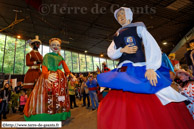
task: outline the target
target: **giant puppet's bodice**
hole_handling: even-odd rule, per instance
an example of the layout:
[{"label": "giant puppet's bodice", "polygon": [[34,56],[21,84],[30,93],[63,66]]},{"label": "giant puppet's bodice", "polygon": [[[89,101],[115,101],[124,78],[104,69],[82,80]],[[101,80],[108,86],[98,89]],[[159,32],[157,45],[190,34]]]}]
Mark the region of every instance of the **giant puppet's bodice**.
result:
[{"label": "giant puppet's bodice", "polygon": [[26,58],[26,65],[29,66],[40,66],[40,64],[34,64],[34,61],[40,61],[42,64],[43,59],[42,55],[37,51],[33,50],[31,52],[27,53]]},{"label": "giant puppet's bodice", "polygon": [[119,35],[117,36],[116,34],[114,37],[114,41],[117,49],[121,47],[123,48],[127,45],[130,44],[131,46],[135,46],[135,44],[138,48],[137,52],[135,54],[131,54],[123,53],[121,57],[120,58],[119,64],[124,61],[127,60],[132,61],[134,63],[141,62],[145,62],[145,58],[144,51],[142,49],[142,39],[138,36],[137,31],[137,26],[132,26],[134,27],[128,27],[124,28],[119,31]]},{"label": "giant puppet's bodice", "polygon": [[59,69],[60,71],[63,67],[62,68],[62,63],[60,62],[64,61],[63,57],[60,55],[53,52],[52,53],[48,53],[44,56],[43,63],[42,65],[47,67],[49,71],[57,71]]}]

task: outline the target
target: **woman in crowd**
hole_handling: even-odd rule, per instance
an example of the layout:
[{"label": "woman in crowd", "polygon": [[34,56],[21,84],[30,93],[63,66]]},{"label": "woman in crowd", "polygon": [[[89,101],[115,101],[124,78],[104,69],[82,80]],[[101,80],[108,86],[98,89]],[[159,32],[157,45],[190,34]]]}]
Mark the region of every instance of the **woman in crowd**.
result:
[{"label": "woman in crowd", "polygon": [[0,105],[1,103],[0,108],[0,119],[1,121],[1,116],[3,113],[3,119],[7,119],[6,115],[8,110],[8,105],[10,100],[11,94],[11,89],[8,83],[6,83],[0,91]]}]

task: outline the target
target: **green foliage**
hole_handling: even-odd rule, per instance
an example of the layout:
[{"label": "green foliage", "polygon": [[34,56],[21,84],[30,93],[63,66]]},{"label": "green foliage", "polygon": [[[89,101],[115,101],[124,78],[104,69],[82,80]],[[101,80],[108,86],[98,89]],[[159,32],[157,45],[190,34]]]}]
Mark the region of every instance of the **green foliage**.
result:
[{"label": "green foliage", "polygon": [[114,61],[114,67],[116,68],[119,62],[120,61]]},{"label": "green foliage", "polygon": [[18,74],[23,74],[24,64],[24,54],[25,44],[25,40],[23,40],[19,39],[17,42],[16,50],[16,54],[15,61],[16,59],[15,66],[15,73]]},{"label": "green foliage", "polygon": [[72,52],[72,56],[73,66],[73,72],[79,72],[79,66],[78,53],[76,53]]},{"label": "green foliage", "polygon": [[8,73],[13,74],[14,59],[15,44],[16,39],[12,37],[8,36],[7,35],[6,42],[5,55],[4,66],[3,71],[4,73]]},{"label": "green foliage", "polygon": [[99,61],[99,57],[93,57],[94,67],[94,71],[97,71],[97,65],[100,69],[100,65],[101,66]]},{"label": "green foliage", "polygon": [[72,66],[71,53],[70,51],[65,51],[65,61],[70,71],[72,72]]},{"label": "green foliage", "polygon": [[113,61],[108,59],[107,62],[107,67],[111,69],[114,69],[114,66]]},{"label": "green foliage", "polygon": [[86,72],[86,64],[85,55],[83,54],[79,54],[79,59],[80,63],[79,61],[80,65],[80,72]]},{"label": "green foliage", "polygon": [[[5,40],[5,35],[0,34],[0,66],[2,66],[3,59],[4,48]],[[2,67],[0,68],[0,72],[2,72]]]},{"label": "green foliage", "polygon": [[87,67],[87,71],[94,71],[93,66],[92,56],[87,55],[86,57]]}]

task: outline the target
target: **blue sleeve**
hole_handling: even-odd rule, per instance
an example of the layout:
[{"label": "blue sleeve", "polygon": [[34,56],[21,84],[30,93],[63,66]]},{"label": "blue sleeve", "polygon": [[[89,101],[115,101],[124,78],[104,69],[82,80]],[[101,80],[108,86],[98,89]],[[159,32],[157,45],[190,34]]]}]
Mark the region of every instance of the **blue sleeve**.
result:
[{"label": "blue sleeve", "polygon": [[93,85],[97,86],[97,80],[94,79],[93,81]]},{"label": "blue sleeve", "polygon": [[86,83],[87,86],[89,86],[89,79]]}]

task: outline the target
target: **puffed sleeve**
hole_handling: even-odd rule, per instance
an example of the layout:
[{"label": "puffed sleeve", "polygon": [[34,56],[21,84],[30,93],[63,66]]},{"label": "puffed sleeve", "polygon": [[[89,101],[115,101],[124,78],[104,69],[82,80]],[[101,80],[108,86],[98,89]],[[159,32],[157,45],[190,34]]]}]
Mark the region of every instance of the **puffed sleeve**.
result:
[{"label": "puffed sleeve", "polygon": [[31,58],[31,56],[29,52],[26,56],[26,64],[27,66],[31,66],[35,65],[35,62],[34,62],[30,60]]},{"label": "puffed sleeve", "polygon": [[65,61],[63,59],[62,63],[65,73],[66,76],[71,73]]},{"label": "puffed sleeve", "polygon": [[159,67],[160,68],[162,60],[162,53],[159,46],[158,45],[156,41],[153,37],[147,30],[146,28],[142,26],[138,26],[137,28],[137,32],[139,37],[142,38],[142,41],[144,45],[145,50],[146,62],[146,69],[152,69],[156,71]]},{"label": "puffed sleeve", "polygon": [[48,75],[49,77],[50,72],[46,66],[42,65],[42,74],[43,74],[45,79],[48,79]]},{"label": "puffed sleeve", "polygon": [[48,74],[49,76],[50,72],[48,69],[48,60],[49,56],[50,55],[46,54],[43,59],[42,68],[42,74],[43,74],[45,79],[48,79]]},{"label": "puffed sleeve", "polygon": [[119,51],[122,49],[121,47],[117,49],[116,48],[114,41],[113,40],[108,48],[107,53],[107,54],[110,58],[114,60],[115,59],[117,59],[121,57],[122,55],[123,54]]}]

